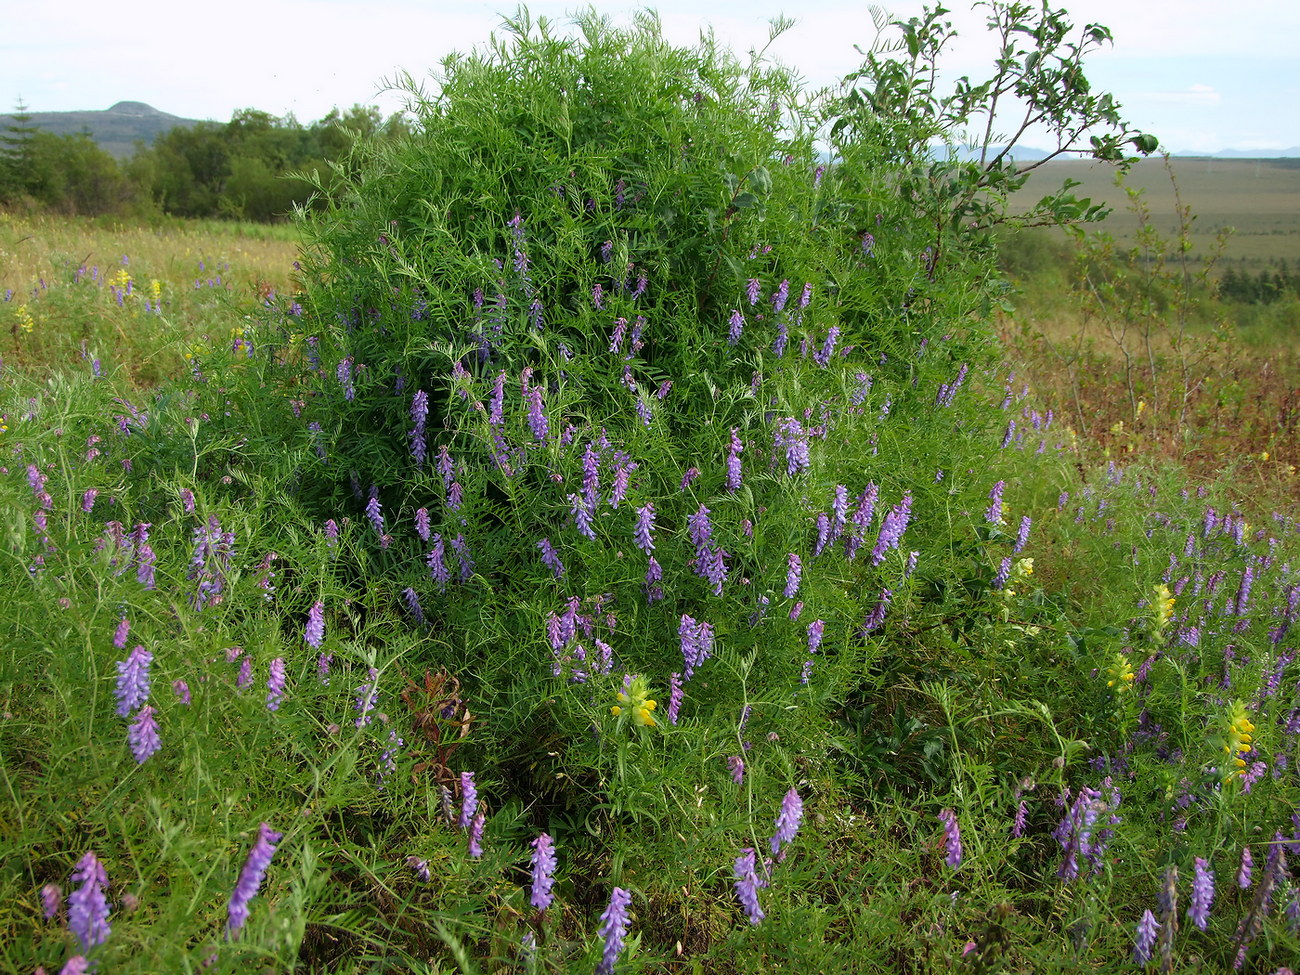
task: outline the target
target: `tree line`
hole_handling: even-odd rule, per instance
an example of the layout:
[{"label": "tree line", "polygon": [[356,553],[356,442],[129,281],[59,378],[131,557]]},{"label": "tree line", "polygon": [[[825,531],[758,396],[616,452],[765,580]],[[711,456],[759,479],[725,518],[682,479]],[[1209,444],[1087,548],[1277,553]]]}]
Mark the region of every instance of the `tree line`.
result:
[{"label": "tree line", "polygon": [[133,156],[121,162],[97,145],[88,132],[61,136],[36,127],[21,104],[0,135],[0,207],[41,210],[60,214],[90,216],[224,218],[269,222],[285,219],[296,206],[309,205],[314,190],[308,181],[295,174],[309,175],[345,160],[357,138],[396,138],[409,130],[400,114],[385,118],[376,107],[356,105],[342,113],[336,108],[319,121],[304,125],[292,115],[278,117],[252,108],[236,111],[228,123],[208,122],[172,128],[147,145],[138,142]]}]

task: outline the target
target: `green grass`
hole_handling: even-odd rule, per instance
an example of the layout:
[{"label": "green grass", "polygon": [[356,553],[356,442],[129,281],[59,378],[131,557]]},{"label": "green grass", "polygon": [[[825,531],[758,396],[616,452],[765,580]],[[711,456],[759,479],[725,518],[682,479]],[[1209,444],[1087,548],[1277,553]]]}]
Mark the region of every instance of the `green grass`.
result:
[{"label": "green grass", "polygon": [[[267,364],[223,343],[202,354],[199,381],[179,351],[266,314],[257,293],[233,291],[213,306],[175,292],[186,313],[140,314],[66,281],[40,297],[40,347],[11,352],[0,375],[4,599],[0,659],[0,969],[55,971],[77,948],[63,917],[42,918],[41,887],[59,884],[66,904],[73,864],[93,850],[108,872],[112,935],[94,954],[115,971],[233,971],[497,970],[526,966],[522,937],[536,937],[538,971],[590,971],[599,957],[598,920],[614,883],[633,891],[631,934],[619,971],[1129,970],[1134,926],[1173,864],[1181,870],[1173,967],[1229,967],[1277,829],[1289,838],[1296,806],[1294,629],[1278,644],[1300,555],[1295,513],[1249,508],[1250,463],[1239,463],[1211,485],[1136,458],[1100,468],[1058,423],[1036,432],[1029,400],[1002,371],[971,378],[959,401],[1000,400],[1007,380],[1019,438],[1000,450],[1001,429],[948,436],[941,488],[917,475],[920,569],[898,588],[884,627],[859,638],[857,618],[832,624],[808,686],[800,687],[802,625],[772,625],[764,651],[732,623],[698,680],[734,688],[715,709],[689,691],[680,724],[640,730],[611,718],[618,674],[580,685],[534,675],[549,595],[514,622],[484,618],[478,648],[450,644],[439,628],[411,627],[398,592],[364,569],[385,559],[365,521],[343,519],[333,541],[295,497],[312,453],[287,391],[268,384]],[[783,794],[792,786],[804,800],[804,823],[760,899],[767,918],[751,926],[732,890],[732,863],[744,846],[766,848]],[[1105,853],[1062,881],[1061,789],[1106,788],[1107,775],[1120,792]],[[135,645],[150,647],[162,751],[137,765],[115,706],[116,666]],[[1249,792],[1213,771],[1233,700],[1249,706],[1264,772]],[[227,901],[262,822],[284,833],[238,940],[224,935]],[[197,603],[193,534],[212,518],[235,539],[220,598]],[[444,815],[440,784],[456,789],[461,771],[475,771],[487,818],[482,858],[468,856],[465,834]],[[1283,882],[1244,970],[1273,972],[1300,949],[1284,912],[1296,889]],[[557,903],[542,915],[530,908],[529,844],[543,828],[557,837]],[[1031,515],[1034,572],[1010,593],[991,586],[1022,515]],[[1219,880],[1207,932],[1192,928],[1185,914],[1194,857],[1208,857]],[[140,333],[132,344],[104,342],[102,380],[75,357],[87,308],[103,311],[101,334]],[[854,606],[842,559],[808,576],[810,607]],[[141,586],[131,543],[115,544],[111,524],[150,523],[157,587]],[[329,607],[323,651],[333,655],[328,685],[302,629],[316,599]],[[938,810],[955,809],[965,851],[959,869],[947,866]],[[888,464],[903,464],[915,420],[879,427]],[[377,669],[380,718],[359,727],[355,699]],[[266,708],[268,669],[277,658],[287,667],[287,695],[277,711]],[[1164,577],[1179,593],[1172,622],[1156,623],[1154,590]],[[460,692],[400,694],[445,666]],[[984,521],[990,484],[1007,481],[1005,526]],[[1255,885],[1243,892],[1232,880],[1245,845],[1255,856]],[[1250,565],[1255,587],[1242,611],[1228,610]],[[1242,513],[1207,532],[1206,509],[1230,513],[1242,495]],[[1121,653],[1139,679],[1107,686]],[[424,596],[431,617],[452,612],[451,596]],[[745,755],[744,782],[733,783],[726,759]],[[1028,804],[1024,834],[1010,835],[1019,801]],[[421,882],[407,858],[425,860],[433,879]],[[252,684],[239,688],[241,661],[251,660]],[[123,617],[130,632],[121,650],[112,641]],[[665,708],[664,671],[650,680]],[[382,761],[397,734],[394,770]],[[188,230],[206,253],[221,247]],[[260,586],[266,553],[275,576]]]}]

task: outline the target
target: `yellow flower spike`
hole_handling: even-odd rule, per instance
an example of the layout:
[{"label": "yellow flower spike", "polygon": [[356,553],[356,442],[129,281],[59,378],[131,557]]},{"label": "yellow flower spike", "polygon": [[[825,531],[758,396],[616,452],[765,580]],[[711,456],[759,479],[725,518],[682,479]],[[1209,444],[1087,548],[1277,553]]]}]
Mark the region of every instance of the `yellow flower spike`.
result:
[{"label": "yellow flower spike", "polygon": [[1222,776],[1224,783],[1243,774],[1246,767],[1244,755],[1251,750],[1255,727],[1242,700],[1236,700],[1225,717],[1226,729],[1222,739],[1222,749],[1229,758]]},{"label": "yellow flower spike", "polygon": [[622,722],[630,717],[633,724],[639,727],[657,727],[657,722],[651,713],[657,708],[657,702],[649,697],[650,689],[644,677],[636,676],[615,696],[621,705],[627,705],[629,710],[625,711],[624,707],[617,705],[611,708],[611,713]]}]

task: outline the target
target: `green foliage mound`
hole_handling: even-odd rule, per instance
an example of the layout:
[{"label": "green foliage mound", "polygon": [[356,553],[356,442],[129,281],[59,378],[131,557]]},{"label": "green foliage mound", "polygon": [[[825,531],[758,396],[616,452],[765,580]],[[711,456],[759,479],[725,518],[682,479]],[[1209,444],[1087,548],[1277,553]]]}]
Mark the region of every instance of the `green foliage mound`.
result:
[{"label": "green foliage mound", "polygon": [[[649,16],[623,31],[589,15],[571,39],[521,20],[486,52],[448,60],[437,97],[417,102],[418,133],[377,149],[328,194],[338,204],[303,224],[311,245],[304,267],[303,420],[319,428],[321,464],[303,482],[322,519],[345,513],[373,527],[361,572],[430,628],[429,665],[449,664],[491,718],[492,766],[532,770],[504,787],[520,797],[568,783],[562,803],[586,803],[629,782],[573,782],[557,773],[571,763],[602,768],[612,759],[605,726],[625,674],[642,674],[667,704],[670,682],[691,678],[695,626],[711,630],[722,674],[687,684],[685,715],[729,714],[718,734],[732,737],[753,693],[795,742],[826,735],[828,725],[801,717],[809,624],[826,625],[850,686],[817,693],[853,693],[874,615],[914,597],[904,526],[918,547],[955,489],[945,470],[954,437],[971,440],[988,428],[990,408],[964,415],[959,429],[949,408],[973,357],[987,356],[987,334],[966,313],[986,299],[979,288],[953,289],[926,252],[929,229],[884,188],[820,163],[812,139],[819,121],[785,71],[756,61],[745,65],[706,42],[691,52],[667,45]],[[664,763],[654,783],[613,799],[619,809],[672,803],[673,764]],[[809,567],[804,583],[787,584],[792,562]]]}]

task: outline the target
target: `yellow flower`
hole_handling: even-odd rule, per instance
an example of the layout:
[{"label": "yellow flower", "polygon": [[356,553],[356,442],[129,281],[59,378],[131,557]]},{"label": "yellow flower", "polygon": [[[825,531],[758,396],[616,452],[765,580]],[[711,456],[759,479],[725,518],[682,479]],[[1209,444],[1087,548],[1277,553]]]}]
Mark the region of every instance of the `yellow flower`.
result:
[{"label": "yellow flower", "polygon": [[35,323],[26,303],[18,305],[17,312],[19,320],[19,325],[24,331],[29,333],[33,331]]},{"label": "yellow flower", "polygon": [[1107,687],[1116,689],[1116,693],[1121,693],[1131,688],[1131,684],[1135,679],[1135,674],[1131,667],[1128,657],[1123,652],[1116,652],[1112,661],[1106,672],[1108,678]]},{"label": "yellow flower", "polygon": [[611,713],[621,720],[625,720],[625,707],[629,711],[632,722],[638,727],[657,727],[657,722],[651,713],[657,708],[657,702],[649,697],[650,692],[647,682],[643,677],[637,676],[616,696],[619,704],[611,707]]},{"label": "yellow flower", "polygon": [[1167,585],[1162,584],[1155,587],[1154,592],[1154,599],[1152,603],[1154,628],[1153,636],[1156,643],[1163,643],[1165,636],[1165,632],[1172,617],[1172,611],[1176,600],[1171,594]]},{"label": "yellow flower", "polygon": [[1244,773],[1246,762],[1243,756],[1251,750],[1255,728],[1242,701],[1237,699],[1224,717],[1225,730],[1221,740],[1221,748],[1226,757],[1225,766],[1222,770],[1222,778],[1225,782]]}]

